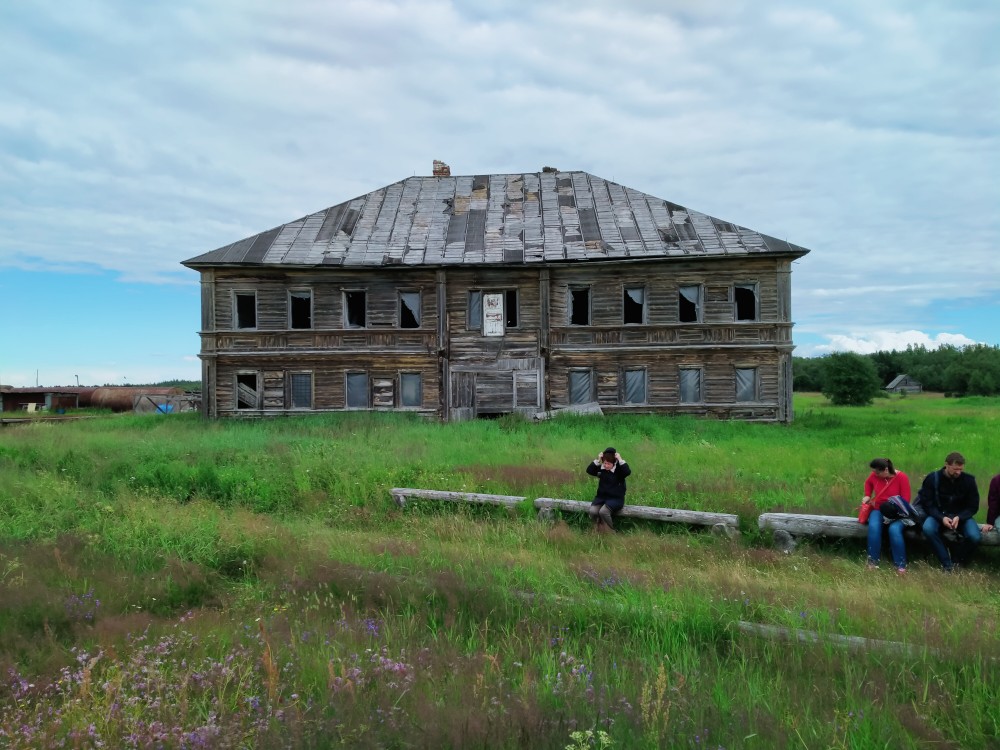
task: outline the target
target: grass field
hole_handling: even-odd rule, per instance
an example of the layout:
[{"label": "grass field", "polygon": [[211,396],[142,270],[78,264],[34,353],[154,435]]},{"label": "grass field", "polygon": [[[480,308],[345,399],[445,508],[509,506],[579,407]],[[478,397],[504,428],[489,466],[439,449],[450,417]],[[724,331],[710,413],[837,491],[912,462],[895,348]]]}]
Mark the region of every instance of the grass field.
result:
[{"label": "grass field", "polygon": [[[757,513],[776,510],[853,514],[871,457],[887,455],[916,482],[953,450],[963,451],[983,493],[1000,460],[995,439],[1000,399],[885,398],[865,409],[836,408],[809,394],[796,396],[796,421],[789,426],[650,417],[564,418],[536,425],[512,419],[444,425],[387,414],[343,414],[257,422],[206,423],[194,416],[117,416],[63,424],[37,423],[0,429],[0,747],[227,747],[1000,748],[1000,675],[997,662],[1000,552],[985,548],[976,567],[945,577],[925,547],[911,544],[909,577],[865,569],[862,542],[814,543],[782,556],[756,528]],[[697,531],[624,521],[617,536],[594,535],[581,517],[540,524],[532,512],[418,502],[398,510],[387,492],[394,485],[589,500],[595,488],[584,465],[608,444],[616,447],[634,468],[628,489],[631,502],[740,514],[743,537],[734,543]],[[740,621],[900,642],[911,650],[848,651],[829,639],[812,645],[749,637],[736,628]]]}]

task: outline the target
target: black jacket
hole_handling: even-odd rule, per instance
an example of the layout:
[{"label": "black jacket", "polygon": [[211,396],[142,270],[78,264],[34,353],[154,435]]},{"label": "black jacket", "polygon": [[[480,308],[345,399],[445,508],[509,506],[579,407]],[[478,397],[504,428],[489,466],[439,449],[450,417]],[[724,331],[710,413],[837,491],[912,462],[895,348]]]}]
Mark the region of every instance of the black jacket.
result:
[{"label": "black jacket", "polygon": [[[920,490],[921,502],[928,515],[940,521],[945,517],[958,516],[961,521],[973,518],[978,511],[980,500],[978,488],[973,475],[965,473],[954,479],[950,478],[941,469],[926,475]],[[938,487],[935,489],[935,475],[938,475]]]},{"label": "black jacket", "polygon": [[603,503],[612,509],[618,509],[624,505],[626,492],[626,478],[630,475],[631,471],[627,463],[616,461],[615,466],[612,470],[607,470],[593,461],[587,465],[586,470],[588,474],[598,478],[598,486],[595,501]]}]

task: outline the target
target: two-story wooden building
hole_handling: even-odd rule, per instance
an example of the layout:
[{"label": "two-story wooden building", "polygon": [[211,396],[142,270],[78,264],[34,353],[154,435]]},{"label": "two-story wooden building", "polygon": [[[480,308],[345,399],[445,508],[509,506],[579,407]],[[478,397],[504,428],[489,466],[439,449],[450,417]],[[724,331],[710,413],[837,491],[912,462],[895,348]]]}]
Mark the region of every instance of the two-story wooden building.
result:
[{"label": "two-story wooden building", "polygon": [[546,169],[539,173],[455,176],[438,162],[433,176],[413,177],[183,262],[201,274],[203,411],[211,417],[361,409],[409,410],[446,420],[519,412],[528,414],[597,401],[605,412],[684,414],[771,421],[791,420],[791,264],[808,250],[585,173]]}]

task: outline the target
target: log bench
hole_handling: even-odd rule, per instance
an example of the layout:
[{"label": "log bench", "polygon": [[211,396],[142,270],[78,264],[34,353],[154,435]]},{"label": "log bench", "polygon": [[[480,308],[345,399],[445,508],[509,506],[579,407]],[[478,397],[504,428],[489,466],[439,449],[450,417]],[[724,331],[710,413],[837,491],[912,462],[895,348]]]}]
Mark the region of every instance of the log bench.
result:
[{"label": "log bench", "polygon": [[[759,515],[758,524],[759,529],[773,531],[776,546],[786,552],[794,551],[798,537],[826,537],[867,539],[868,529],[867,524],[860,524],[855,516],[838,516],[784,513],[767,513]],[[1000,532],[994,530],[982,535],[982,546],[1000,546]],[[925,538],[917,525],[904,529],[904,537],[910,540],[921,540]],[[954,541],[958,538],[952,531],[944,531],[944,538],[949,541]]]},{"label": "log bench", "polygon": [[[622,509],[614,514],[614,518],[637,518],[647,520],[685,524],[710,526],[715,533],[720,533],[731,538],[739,536],[738,515],[731,514],[673,509],[658,507],[626,504]],[[538,516],[542,519],[551,518],[554,510],[584,513],[588,513],[591,505],[590,501],[579,501],[545,497],[534,499],[534,507],[539,511]]]},{"label": "log bench", "polygon": [[394,488],[390,490],[394,500],[399,507],[404,507],[408,499],[418,499],[498,505],[512,508],[528,498],[521,496],[512,496],[476,493],[446,491],[406,488]]}]

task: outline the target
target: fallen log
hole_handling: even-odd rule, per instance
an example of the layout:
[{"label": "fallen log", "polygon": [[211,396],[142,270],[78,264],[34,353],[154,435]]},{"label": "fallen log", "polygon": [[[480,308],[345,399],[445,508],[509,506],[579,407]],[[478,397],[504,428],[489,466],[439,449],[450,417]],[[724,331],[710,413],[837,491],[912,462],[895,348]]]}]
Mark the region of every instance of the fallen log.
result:
[{"label": "fallen log", "polygon": [[[674,509],[630,504],[626,504],[619,512],[615,513],[615,518],[638,518],[647,520],[695,525],[711,526],[716,531],[731,537],[738,534],[739,519],[737,515],[731,514]],[[554,510],[585,513],[589,512],[591,502],[551,498],[536,498],[533,505],[539,512],[540,518]]]},{"label": "fallen log", "polygon": [[404,507],[408,499],[418,499],[500,505],[511,508],[527,499],[526,497],[462,492],[432,490],[408,488],[394,488],[390,490],[394,500],[399,507]]}]

